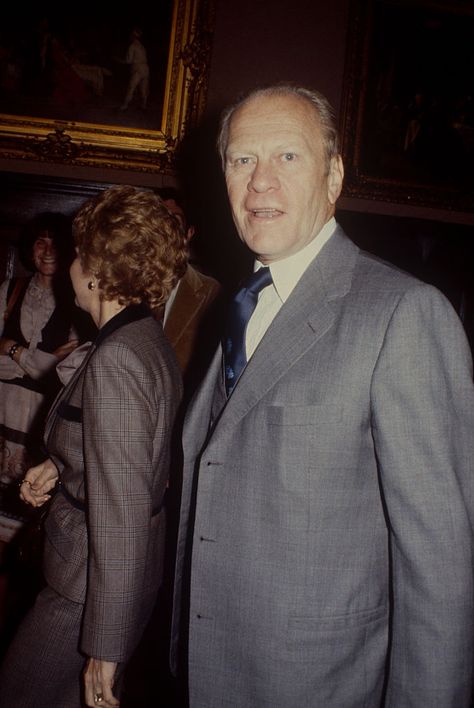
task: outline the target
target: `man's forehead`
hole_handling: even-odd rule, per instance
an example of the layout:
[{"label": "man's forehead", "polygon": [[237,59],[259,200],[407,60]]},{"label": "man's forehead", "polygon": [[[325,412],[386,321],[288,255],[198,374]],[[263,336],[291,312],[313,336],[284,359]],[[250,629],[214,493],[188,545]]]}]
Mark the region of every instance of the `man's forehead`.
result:
[{"label": "man's forehead", "polygon": [[290,143],[296,145],[314,145],[314,141],[318,142],[322,139],[320,118],[316,109],[304,99],[294,95],[266,95],[253,98],[235,111],[230,120],[227,145],[231,150],[233,145],[238,145],[242,142],[248,143],[253,142],[278,144],[281,148],[290,147]]},{"label": "man's forehead", "polygon": [[312,127],[316,130],[320,129],[320,119],[316,107],[311,105],[307,100],[297,95],[289,94],[272,94],[253,97],[236,109],[229,122],[229,133],[234,132],[243,126],[250,126],[254,123],[262,121],[270,127],[279,127],[282,118],[286,123],[296,125],[302,123]]},{"label": "man's forehead", "polygon": [[292,113],[302,111],[308,111],[317,115],[316,107],[314,106],[304,97],[294,93],[269,93],[265,94],[258,94],[243,102],[234,112],[232,119],[245,112],[254,112],[265,111],[269,109],[279,111]]}]

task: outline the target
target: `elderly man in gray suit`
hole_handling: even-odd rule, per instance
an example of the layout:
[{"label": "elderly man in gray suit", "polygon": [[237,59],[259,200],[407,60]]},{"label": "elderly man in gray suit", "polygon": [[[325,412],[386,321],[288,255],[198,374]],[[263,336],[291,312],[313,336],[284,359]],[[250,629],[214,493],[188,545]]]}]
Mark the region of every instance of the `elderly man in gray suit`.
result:
[{"label": "elderly man in gray suit", "polygon": [[[223,351],[219,351],[188,412],[184,435],[185,465],[176,579],[174,633],[189,590],[188,662],[190,707],[313,708],[461,708],[470,705],[473,658],[473,554],[474,392],[470,352],[462,326],[446,298],[437,290],[357,249],[333,217],[344,175],[331,109],[322,95],[299,87],[279,86],[255,91],[224,114],[219,141],[230,202],[239,236],[256,256],[255,270],[268,268],[264,286],[250,284],[233,307],[241,322],[231,324]],[[257,303],[244,334],[249,293]],[[190,578],[187,583],[185,554],[189,553]],[[234,352],[241,336],[245,352]]]}]

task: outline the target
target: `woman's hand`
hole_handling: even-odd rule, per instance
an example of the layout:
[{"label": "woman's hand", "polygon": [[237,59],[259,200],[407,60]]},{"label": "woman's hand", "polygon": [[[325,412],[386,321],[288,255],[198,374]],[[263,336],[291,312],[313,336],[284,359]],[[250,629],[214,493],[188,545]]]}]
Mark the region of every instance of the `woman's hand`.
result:
[{"label": "woman's hand", "polygon": [[55,486],[59,476],[57,468],[52,459],[47,459],[42,463],[29,469],[26,474],[20,485],[20,498],[25,502],[35,507],[41,506],[50,499],[49,493]]},{"label": "woman's hand", "polygon": [[79,341],[78,339],[70,340],[56,349],[53,353],[54,357],[55,356],[61,361],[73,351],[78,347]]},{"label": "woman's hand", "polygon": [[91,708],[115,708],[120,705],[119,701],[115,698],[112,692],[117,664],[116,662],[110,662],[92,657],[88,659],[84,673],[85,697],[86,705]]},{"label": "woman's hand", "polygon": [[10,350],[12,346],[16,343],[15,340],[9,339],[4,337],[0,337],[0,355],[3,355],[8,356]]}]

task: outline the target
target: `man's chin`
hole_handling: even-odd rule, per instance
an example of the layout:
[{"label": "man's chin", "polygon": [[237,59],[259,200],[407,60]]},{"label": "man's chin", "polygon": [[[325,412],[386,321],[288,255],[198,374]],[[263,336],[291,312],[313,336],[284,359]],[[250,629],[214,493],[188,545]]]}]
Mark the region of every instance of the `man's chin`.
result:
[{"label": "man's chin", "polygon": [[280,240],[277,233],[271,234],[258,232],[260,233],[247,234],[245,238],[241,238],[247,246],[257,257],[262,262],[276,260],[280,257],[282,257],[279,252],[278,245]]}]

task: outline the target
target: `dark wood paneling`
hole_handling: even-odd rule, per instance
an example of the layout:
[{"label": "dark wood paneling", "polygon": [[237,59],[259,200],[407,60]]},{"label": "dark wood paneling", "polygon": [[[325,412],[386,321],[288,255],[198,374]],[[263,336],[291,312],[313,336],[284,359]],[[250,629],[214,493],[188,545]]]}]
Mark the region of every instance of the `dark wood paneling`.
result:
[{"label": "dark wood paneling", "polygon": [[89,182],[15,173],[3,172],[0,176],[0,226],[2,232],[20,227],[40,212],[47,211],[58,211],[70,216],[77,210],[84,200],[110,185],[105,183]]}]

